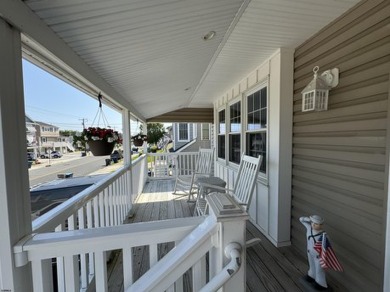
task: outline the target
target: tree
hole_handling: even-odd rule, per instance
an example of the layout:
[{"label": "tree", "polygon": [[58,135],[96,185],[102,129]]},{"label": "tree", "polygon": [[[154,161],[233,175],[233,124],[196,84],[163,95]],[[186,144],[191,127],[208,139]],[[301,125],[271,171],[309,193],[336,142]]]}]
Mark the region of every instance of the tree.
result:
[{"label": "tree", "polygon": [[148,143],[156,145],[159,140],[163,137],[166,132],[165,131],[164,125],[161,123],[148,123],[147,126],[147,135]]},{"label": "tree", "polygon": [[71,130],[61,130],[59,131],[60,135],[61,136],[68,137],[76,135],[77,131]]},{"label": "tree", "polygon": [[77,148],[79,148],[85,150],[86,145],[86,141],[85,139],[80,132],[76,131],[73,135],[73,146]]}]

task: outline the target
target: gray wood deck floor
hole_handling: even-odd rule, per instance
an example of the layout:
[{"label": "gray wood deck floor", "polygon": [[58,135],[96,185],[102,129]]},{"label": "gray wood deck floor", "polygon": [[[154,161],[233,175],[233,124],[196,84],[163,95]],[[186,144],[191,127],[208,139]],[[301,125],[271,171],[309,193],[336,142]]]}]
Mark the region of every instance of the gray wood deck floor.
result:
[{"label": "gray wood deck floor", "polygon": [[[247,239],[257,237],[262,239],[261,243],[255,245],[247,249],[247,277],[246,284],[248,292],[271,291],[277,292],[282,291],[305,291],[299,283],[299,278],[303,276],[307,270],[307,264],[306,259],[296,252],[290,247],[277,248],[264,237],[252,223],[247,222]],[[193,216],[194,203],[187,203],[187,196],[172,195],[174,180],[153,180],[145,185],[143,193],[139,197],[134,207],[133,217],[129,218],[128,223],[141,222]],[[109,291],[115,292],[119,291],[123,291],[123,282],[122,257],[119,252],[114,252],[108,268],[109,286]],[[134,280],[138,279],[149,267],[148,247],[138,247],[133,250],[134,259]],[[160,259],[164,255],[173,247],[173,243],[159,245],[159,254]],[[187,291],[191,291],[190,284],[192,279],[189,272],[184,277],[184,285]],[[334,291],[344,291],[337,289],[333,286]]]}]

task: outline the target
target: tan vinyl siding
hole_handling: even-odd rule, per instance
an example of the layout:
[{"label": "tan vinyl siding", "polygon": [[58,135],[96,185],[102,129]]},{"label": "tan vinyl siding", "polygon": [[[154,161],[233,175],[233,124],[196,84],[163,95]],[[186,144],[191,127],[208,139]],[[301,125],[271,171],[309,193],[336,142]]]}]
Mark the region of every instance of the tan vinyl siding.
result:
[{"label": "tan vinyl siding", "polygon": [[[292,243],[300,252],[304,253],[306,244],[304,230],[297,219],[301,216],[317,213],[325,218],[325,229],[328,233],[338,256],[345,269],[343,273],[331,272],[327,275],[341,282],[351,291],[382,291],[383,284],[386,207],[387,203],[387,164],[388,158],[386,145],[388,140],[387,128],[389,123],[388,113],[390,60],[390,1],[374,1],[364,1],[296,49],[295,55],[294,76],[293,158],[292,197]],[[301,91],[313,77],[312,68],[318,64],[320,72],[336,67],[340,69],[340,84],[329,92],[328,111],[301,113]]]}]

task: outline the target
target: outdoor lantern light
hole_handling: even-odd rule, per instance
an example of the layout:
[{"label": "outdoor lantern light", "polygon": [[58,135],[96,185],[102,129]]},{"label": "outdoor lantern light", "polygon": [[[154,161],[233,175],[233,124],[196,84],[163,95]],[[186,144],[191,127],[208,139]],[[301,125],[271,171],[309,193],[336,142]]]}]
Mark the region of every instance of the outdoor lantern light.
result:
[{"label": "outdoor lantern light", "polygon": [[325,71],[318,77],[319,66],[316,66],[313,68],[314,76],[313,80],[306,86],[302,92],[302,112],[311,111],[322,111],[327,110],[328,104],[328,98],[329,90],[334,87],[338,85],[339,79],[339,71],[337,67],[333,69]]}]

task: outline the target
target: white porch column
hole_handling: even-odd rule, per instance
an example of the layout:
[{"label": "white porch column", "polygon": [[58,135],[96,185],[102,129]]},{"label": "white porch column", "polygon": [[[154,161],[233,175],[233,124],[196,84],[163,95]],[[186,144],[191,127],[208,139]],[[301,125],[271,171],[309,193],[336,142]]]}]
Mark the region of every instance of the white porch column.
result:
[{"label": "white porch column", "polygon": [[[210,280],[209,284],[214,281],[213,279],[219,278],[220,272],[229,263],[230,259],[225,254],[227,246],[233,243],[237,244],[241,246],[241,260],[239,270],[217,291],[222,292],[242,292],[246,291],[246,222],[249,217],[247,213],[243,211],[230,195],[223,193],[213,193],[205,197],[209,204],[211,216],[215,216],[217,221],[220,225],[220,229],[219,236],[213,239],[219,241],[214,243],[218,247],[211,250],[209,255],[210,271]],[[206,285],[203,289],[206,291],[211,288]]]},{"label": "white porch column", "polygon": [[22,63],[20,33],[1,18],[0,19],[0,143],[0,242],[0,291],[32,291],[31,270],[31,265],[16,268],[14,263],[13,246],[24,236],[31,233],[31,212],[29,186],[26,152],[26,132],[22,74]]},{"label": "white porch column", "polygon": [[128,209],[125,210],[128,212],[132,209],[132,200],[133,196],[132,194],[134,193],[132,179],[133,173],[132,175],[133,168],[132,170],[131,151],[131,131],[130,122],[131,118],[130,117],[130,112],[126,109],[122,109],[122,114],[123,142],[123,146],[124,164],[126,165],[130,165],[130,171],[127,172],[126,177],[126,184],[128,188],[126,195],[126,200],[128,208]]}]

